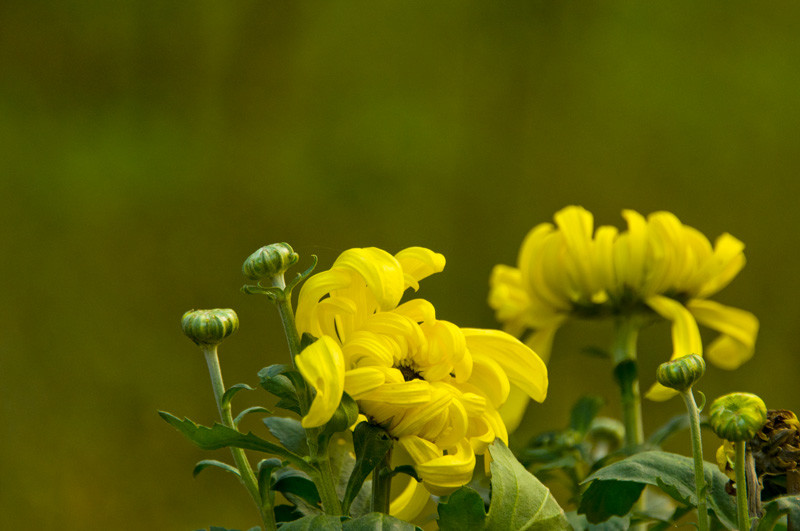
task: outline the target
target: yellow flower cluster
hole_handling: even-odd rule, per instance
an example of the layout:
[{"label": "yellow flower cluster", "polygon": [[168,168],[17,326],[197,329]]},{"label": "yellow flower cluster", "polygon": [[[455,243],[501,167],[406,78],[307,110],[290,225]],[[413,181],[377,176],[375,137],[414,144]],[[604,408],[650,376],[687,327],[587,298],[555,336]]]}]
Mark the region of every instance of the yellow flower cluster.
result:
[{"label": "yellow flower cluster", "polygon": [[[753,314],[712,301],[707,299],[722,289],[735,277],[745,264],[742,242],[727,233],[720,236],[713,246],[701,232],[680,222],[676,216],[668,212],[655,212],[646,217],[632,210],[622,212],[628,230],[621,231],[611,226],[601,226],[594,230],[593,214],[578,206],[568,206],[555,214],[555,224],[543,223],[533,228],[523,241],[516,268],[498,264],[492,272],[489,303],[508,332],[519,337],[530,331],[526,343],[544,358],[548,358],[555,332],[566,319],[576,316],[615,315],[651,310],[672,323],[673,359],[694,353],[702,355],[703,348],[697,322],[717,331],[721,334],[706,350],[706,357],[717,366],[727,369],[737,368],[752,356],[759,323]],[[656,383],[647,396],[655,401],[672,397],[675,393]]]},{"label": "yellow flower cluster", "polygon": [[316,390],[315,398],[302,424],[307,427],[321,426],[331,417],[345,391],[354,398],[368,420],[384,427],[395,440],[400,452],[409,456],[428,491],[443,496],[471,480],[477,454],[483,454],[496,437],[507,442],[507,429],[497,409],[505,402],[513,385],[540,403],[545,398],[548,382],[545,364],[530,348],[505,332],[463,328],[436,318],[434,307],[427,300],[415,299],[399,304],[408,287],[417,290],[419,281],[442,270],[446,261],[442,255],[416,246],[393,255],[376,248],[351,249],[341,254],[330,269],[310,277],[300,291],[296,319],[298,331],[319,338],[296,357],[297,368]]}]

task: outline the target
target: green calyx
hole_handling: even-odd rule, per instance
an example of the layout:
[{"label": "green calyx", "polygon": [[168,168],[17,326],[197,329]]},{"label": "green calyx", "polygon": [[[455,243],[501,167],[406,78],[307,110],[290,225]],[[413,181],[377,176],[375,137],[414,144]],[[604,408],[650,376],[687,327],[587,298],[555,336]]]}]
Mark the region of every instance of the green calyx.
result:
[{"label": "green calyx", "polygon": [[720,438],[730,441],[748,441],[765,425],[767,418],[767,411],[763,400],[757,396],[749,393],[731,393],[718,398],[711,405],[709,412],[709,422],[713,430]]},{"label": "green calyx", "polygon": [[687,390],[704,375],[706,366],[705,362],[701,356],[694,354],[685,356],[669,361],[660,365],[657,370],[657,381],[664,386],[682,392]]},{"label": "green calyx", "polygon": [[184,334],[198,345],[214,346],[218,344],[235,332],[239,326],[239,318],[233,309],[211,309],[209,310],[194,310],[186,312],[183,316],[181,322]]},{"label": "green calyx", "polygon": [[282,274],[299,260],[299,255],[293,251],[292,247],[287,243],[275,243],[261,248],[256,251],[247,258],[243,264],[242,271],[245,277],[252,280],[258,280],[275,277]]}]

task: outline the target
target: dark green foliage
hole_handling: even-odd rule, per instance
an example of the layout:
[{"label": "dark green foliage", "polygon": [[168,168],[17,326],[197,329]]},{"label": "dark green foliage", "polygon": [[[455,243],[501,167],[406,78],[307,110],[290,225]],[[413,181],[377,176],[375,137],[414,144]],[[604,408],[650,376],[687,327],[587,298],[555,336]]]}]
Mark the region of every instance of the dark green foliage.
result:
[{"label": "dark green foliage", "polygon": [[349,479],[342,504],[344,512],[347,513],[352,502],[358,494],[365,480],[386,455],[392,446],[392,439],[384,429],[366,422],[361,422],[356,427],[353,434],[353,445],[356,456],[356,460]]}]

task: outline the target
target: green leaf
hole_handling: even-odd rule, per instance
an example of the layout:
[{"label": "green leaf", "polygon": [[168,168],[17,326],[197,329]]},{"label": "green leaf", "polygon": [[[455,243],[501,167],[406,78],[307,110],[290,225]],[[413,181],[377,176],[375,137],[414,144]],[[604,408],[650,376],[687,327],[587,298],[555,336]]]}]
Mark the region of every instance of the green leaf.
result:
[{"label": "green leaf", "polygon": [[320,449],[325,450],[331,437],[336,433],[348,430],[358,419],[359,410],[356,401],[351,398],[350,395],[344,392],[340,403],[337,409],[320,434],[318,440]]},{"label": "green leaf", "polygon": [[772,500],[763,505],[764,513],[757,527],[757,531],[771,531],[776,525],[781,517],[785,515],[789,515],[793,522],[800,522],[800,497],[796,496],[784,496]]},{"label": "green leaf", "polygon": [[606,521],[598,524],[593,524],[588,521],[586,516],[577,514],[574,510],[566,513],[566,516],[573,529],[591,531],[624,531],[630,529],[630,517],[613,517]]},{"label": "green leaf", "polygon": [[299,519],[303,517],[302,513],[298,511],[296,507],[292,505],[281,504],[274,507],[275,517],[277,523],[281,523],[290,522]]},{"label": "green leaf", "polygon": [[521,465],[502,441],[496,440],[489,448],[492,459],[491,470],[492,499],[486,522],[486,529],[545,530],[570,529],[564,512],[551,495],[550,491]]},{"label": "green leaf", "polygon": [[392,446],[392,439],[384,429],[366,422],[361,422],[356,427],[353,434],[353,445],[356,456],[356,460],[346,488],[343,502],[343,511],[347,514],[351,504],[360,491],[365,480],[386,455]]},{"label": "green leaf", "polygon": [[[279,398],[277,406],[294,412],[301,415],[298,397],[298,390],[294,382],[297,378],[291,378],[290,374],[295,371],[287,365],[279,364],[275,364],[261,369],[258,373],[261,387]],[[297,376],[302,379],[298,372]]]},{"label": "green leaf", "polygon": [[292,468],[284,468],[273,472],[274,481],[272,482],[271,489],[277,492],[281,492],[285,497],[297,505],[295,497],[299,497],[312,507],[319,508],[321,504],[321,499],[316,486],[312,480],[305,474]]},{"label": "green leaf", "polygon": [[641,483],[617,480],[595,481],[583,493],[578,510],[578,514],[585,514],[588,522],[595,524],[603,522],[614,516],[622,517],[628,514],[646,486]]},{"label": "green leaf", "polygon": [[248,390],[252,391],[254,389],[248,385],[243,383],[239,383],[232,386],[225,391],[221,401],[222,409],[229,405],[231,400],[235,394],[242,390]]},{"label": "green leaf", "polygon": [[215,460],[208,460],[202,460],[198,462],[195,466],[193,470],[193,476],[196,477],[200,472],[209,467],[216,467],[231,473],[238,477],[242,477],[238,469],[228,464]]},{"label": "green leaf", "polygon": [[602,397],[589,395],[581,397],[573,407],[570,414],[570,420],[569,427],[581,434],[585,434],[588,430],[592,422],[605,402]]},{"label": "green leaf", "polygon": [[237,428],[244,417],[250,414],[257,413],[263,413],[272,414],[272,412],[266,408],[261,406],[254,406],[246,409],[241,412],[233,419],[234,425]]},{"label": "green leaf", "polygon": [[263,459],[257,464],[257,478],[258,486],[262,501],[262,503],[265,502],[270,495],[271,487],[271,478],[273,471],[283,466],[283,462],[277,458]]},{"label": "green leaf", "polygon": [[167,422],[179,431],[197,446],[205,450],[214,450],[227,447],[234,447],[270,453],[285,458],[303,470],[312,471],[313,469],[302,457],[291,452],[278,445],[260,438],[251,433],[245,434],[217,423],[210,428],[203,426],[199,426],[187,418],[182,420],[166,412],[159,411],[159,415]]},{"label": "green leaf", "polygon": [[306,433],[300,421],[291,418],[275,417],[267,417],[262,420],[272,434],[282,443],[285,448],[297,454],[305,456],[309,454],[306,438]]},{"label": "green leaf", "polygon": [[317,515],[313,516],[306,516],[301,518],[284,524],[280,527],[281,531],[340,531],[343,529],[340,517],[327,515]]},{"label": "green leaf", "polygon": [[487,516],[483,499],[478,492],[468,487],[461,487],[449,496],[447,501],[438,505],[439,527],[441,531],[462,531],[476,529],[484,529]]},{"label": "green leaf", "polygon": [[[583,483],[591,483],[584,494],[578,512],[586,514],[590,522],[602,521],[603,516],[619,515],[623,501],[615,502],[613,493],[626,488],[619,496],[628,493],[624,503],[634,503],[630,499],[633,495],[634,487],[630,485],[621,488],[618,483],[628,483],[639,486],[639,491],[645,485],[659,486],[659,481],[668,487],[666,492],[680,501],[688,500],[693,507],[697,505],[694,480],[694,467],[692,458],[661,451],[645,451],[609,465],[597,471],[586,479]],[[736,512],[733,498],[724,491],[728,478],[720,472],[715,464],[704,462],[705,479],[708,486],[707,498],[709,507],[722,524],[731,529],[736,529]],[[613,503],[619,504],[611,511]],[[603,499],[610,500],[606,502],[598,502]],[[606,503],[605,510],[601,503]]]},{"label": "green leaf", "polygon": [[679,431],[689,429],[690,423],[688,415],[684,413],[673,417],[655,431],[648,439],[648,443],[654,446],[661,446],[664,442],[668,438]]},{"label": "green leaf", "polygon": [[373,512],[352,520],[344,522],[341,529],[344,531],[414,531],[420,529],[409,523],[383,513]]}]

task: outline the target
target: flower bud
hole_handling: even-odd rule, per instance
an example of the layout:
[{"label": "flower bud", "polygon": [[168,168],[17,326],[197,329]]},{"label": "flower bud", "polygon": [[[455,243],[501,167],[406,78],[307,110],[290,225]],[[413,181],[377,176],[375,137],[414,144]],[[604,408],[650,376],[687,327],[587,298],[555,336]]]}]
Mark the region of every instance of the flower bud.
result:
[{"label": "flower bud", "polygon": [[748,441],[760,430],[767,420],[767,412],[765,404],[758,396],[748,393],[730,393],[715,400],[711,405],[709,412],[710,416],[709,423],[716,434],[723,439],[731,441]]},{"label": "flower bud", "polygon": [[242,269],[244,276],[252,280],[257,280],[274,277],[282,274],[299,260],[299,255],[293,251],[292,247],[286,243],[277,243],[262,247],[247,258],[244,263]]},{"label": "flower bud", "polygon": [[213,309],[211,310],[195,310],[186,312],[183,316],[181,321],[183,332],[197,344],[210,346],[217,345],[237,330],[239,326],[238,316],[233,309]]},{"label": "flower bud", "polygon": [[695,354],[691,354],[661,364],[657,370],[657,381],[664,386],[682,392],[686,391],[703,376],[706,367],[705,362],[701,356]]}]

